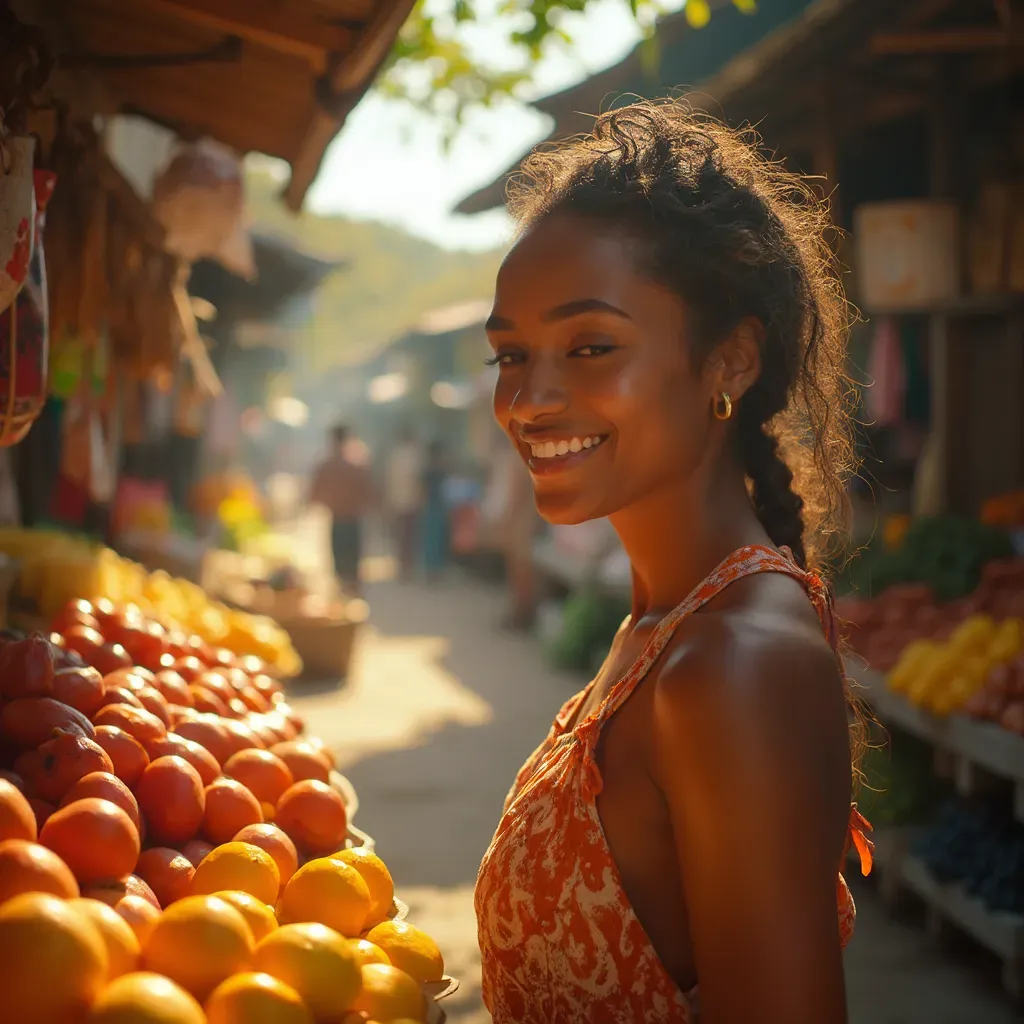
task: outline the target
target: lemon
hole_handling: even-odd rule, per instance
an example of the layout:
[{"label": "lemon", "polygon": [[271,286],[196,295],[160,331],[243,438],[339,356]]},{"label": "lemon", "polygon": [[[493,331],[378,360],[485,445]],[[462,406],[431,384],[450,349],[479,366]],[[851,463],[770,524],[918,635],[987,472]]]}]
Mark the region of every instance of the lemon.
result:
[{"label": "lemon", "polygon": [[390,960],[381,948],[366,939],[349,939],[347,944],[361,967],[371,963],[390,964]]}]

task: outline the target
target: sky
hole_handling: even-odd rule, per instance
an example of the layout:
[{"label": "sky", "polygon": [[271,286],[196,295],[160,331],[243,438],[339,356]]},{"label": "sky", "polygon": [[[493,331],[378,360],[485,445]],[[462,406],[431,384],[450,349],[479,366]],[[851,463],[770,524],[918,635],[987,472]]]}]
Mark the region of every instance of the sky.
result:
[{"label": "sky", "polygon": [[[451,214],[452,208],[466,195],[490,181],[548,133],[550,120],[524,103],[512,101],[470,113],[447,153],[442,146],[443,124],[401,100],[389,100],[371,91],[360,103],[326,154],[324,164],[306,203],[317,213],[334,213],[396,225],[447,248],[486,249],[502,245],[511,230],[503,210],[468,217]],[[536,68],[528,97],[538,97],[564,88],[620,60],[637,44],[641,34],[625,0],[595,0],[583,14],[569,15],[563,24],[574,40],[573,49],[553,48]],[[473,28],[469,43],[483,60],[505,66],[511,57],[500,27],[486,16]],[[669,10],[682,7],[682,0],[663,4]]]}]

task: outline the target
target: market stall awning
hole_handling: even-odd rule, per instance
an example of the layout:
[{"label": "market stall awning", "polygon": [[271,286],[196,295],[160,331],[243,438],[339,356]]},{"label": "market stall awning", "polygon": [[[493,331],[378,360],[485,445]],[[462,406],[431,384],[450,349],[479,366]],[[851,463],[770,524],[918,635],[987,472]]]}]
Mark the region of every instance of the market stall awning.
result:
[{"label": "market stall awning", "polygon": [[69,0],[57,0],[48,11],[61,67],[92,73],[102,86],[105,103],[112,111],[139,114],[169,128],[185,139],[209,136],[243,153],[254,151],[287,160],[293,172],[283,195],[289,207],[297,210],[316,175],[326,149],[372,81],[412,7],[413,0]]}]

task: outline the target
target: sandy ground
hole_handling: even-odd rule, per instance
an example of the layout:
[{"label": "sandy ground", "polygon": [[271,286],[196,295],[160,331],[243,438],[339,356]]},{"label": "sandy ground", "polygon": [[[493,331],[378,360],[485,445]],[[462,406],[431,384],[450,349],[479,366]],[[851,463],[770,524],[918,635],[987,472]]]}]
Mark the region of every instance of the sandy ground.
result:
[{"label": "sandy ground", "polygon": [[[352,672],[345,686],[311,684],[296,688],[295,701],[317,732],[336,749],[341,767],[356,787],[361,802],[356,824],[374,837],[395,878],[400,896],[411,906],[410,919],[435,936],[445,954],[449,972],[461,981],[460,991],[445,1004],[451,1022],[482,1024],[490,1020],[481,1003],[472,893],[477,867],[499,816],[502,801],[517,768],[543,736],[560,704],[583,683],[579,678],[557,674],[546,665],[535,640],[504,635],[494,627],[503,607],[500,591],[475,581],[457,578],[432,588],[383,581],[370,587],[371,620],[358,645]],[[855,887],[859,905],[858,931],[846,956],[852,1024],[1006,1024],[1022,1019],[1010,1009],[988,964],[935,947],[918,925],[893,922],[881,909],[869,884]],[[374,576],[388,575],[378,566]]]}]

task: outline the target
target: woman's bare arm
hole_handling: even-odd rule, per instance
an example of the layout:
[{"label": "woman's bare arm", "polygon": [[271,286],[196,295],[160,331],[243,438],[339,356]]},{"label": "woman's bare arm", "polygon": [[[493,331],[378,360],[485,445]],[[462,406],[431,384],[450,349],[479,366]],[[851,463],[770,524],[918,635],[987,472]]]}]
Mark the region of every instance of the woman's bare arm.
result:
[{"label": "woman's bare arm", "polygon": [[691,926],[703,1024],[846,1024],[845,994],[837,915],[836,884],[848,822],[851,777],[848,732],[841,677],[834,655],[818,636],[775,616],[749,613],[740,618],[710,614],[700,615],[700,630],[690,644],[682,643],[660,673],[656,686],[651,771],[669,807]]}]

